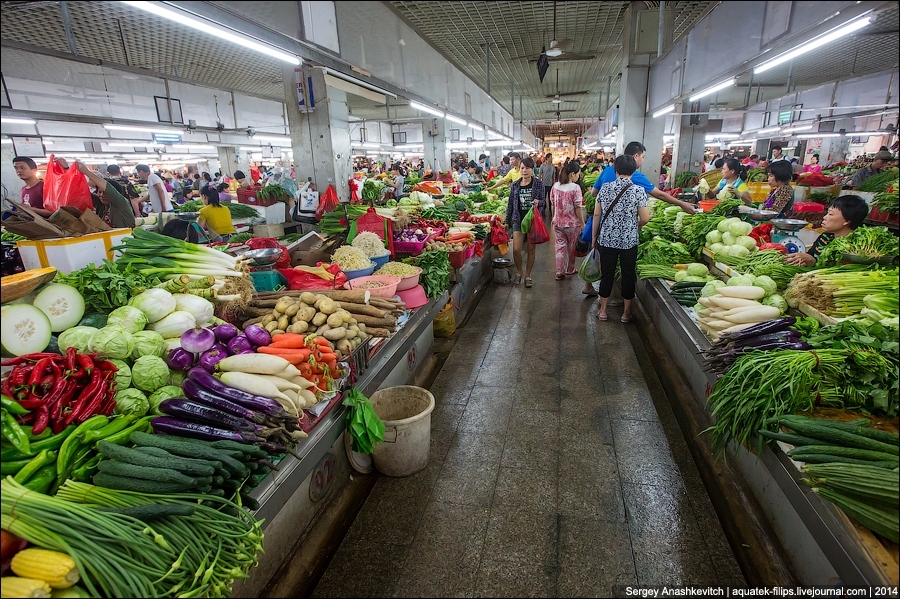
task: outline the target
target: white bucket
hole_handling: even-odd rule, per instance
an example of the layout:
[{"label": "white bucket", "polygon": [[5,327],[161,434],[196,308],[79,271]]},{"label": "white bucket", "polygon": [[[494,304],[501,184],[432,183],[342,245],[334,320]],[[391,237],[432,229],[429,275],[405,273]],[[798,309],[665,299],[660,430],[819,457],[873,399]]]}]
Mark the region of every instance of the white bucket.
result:
[{"label": "white bucket", "polygon": [[379,390],[370,397],[375,412],[384,423],[385,427],[384,441],[375,445],[373,457],[376,469],[384,475],[396,477],[408,476],[424,469],[428,462],[430,446],[430,417],[435,405],[434,396],[425,389],[413,386],[398,386]]}]

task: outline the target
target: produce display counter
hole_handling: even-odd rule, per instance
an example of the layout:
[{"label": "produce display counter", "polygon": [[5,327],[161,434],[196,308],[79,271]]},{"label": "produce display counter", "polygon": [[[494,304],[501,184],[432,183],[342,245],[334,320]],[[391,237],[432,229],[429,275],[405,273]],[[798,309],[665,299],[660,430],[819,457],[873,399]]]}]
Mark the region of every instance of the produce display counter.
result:
[{"label": "produce display counter", "polygon": [[[337,403],[296,448],[299,458],[289,455],[278,463],[279,470],[271,473],[250,495],[261,504],[254,516],[264,520],[265,538],[265,553],[261,555],[259,565],[251,570],[248,578],[237,583],[232,596],[263,597],[268,586],[276,584],[279,572],[300,554],[318,551],[318,545],[304,543],[317,520],[353,475],[344,450],[344,419],[347,408],[337,399]],[[381,342],[355,385],[364,395],[369,396],[381,387],[407,383],[415,374],[416,367],[425,363],[433,341],[432,322],[437,314],[448,302],[446,293],[412,313],[408,321],[394,336]]]},{"label": "produce display counter", "polygon": [[455,282],[450,291],[450,298],[453,302],[455,313],[456,323],[464,322],[469,313],[476,304],[476,299],[493,277],[492,258],[497,257],[495,248],[485,249],[482,257],[474,256],[465,262],[462,267],[451,272],[451,281]]},{"label": "produce display counter", "polygon": [[[728,450],[728,462],[738,471],[750,488],[791,560],[794,572],[802,584],[821,586],[873,586],[896,585],[898,580],[897,558],[895,552],[888,550],[868,531],[852,523],[841,511],[822,499],[801,482],[801,473],[787,455],[763,443],[759,456],[733,443]],[[672,299],[666,283],[655,278],[638,281],[637,295],[670,356],[689,383],[692,393],[689,399],[705,409],[706,398],[717,379],[716,375],[704,371],[699,353],[711,344],[695,323],[690,312]],[[713,424],[710,417],[700,428]]]}]

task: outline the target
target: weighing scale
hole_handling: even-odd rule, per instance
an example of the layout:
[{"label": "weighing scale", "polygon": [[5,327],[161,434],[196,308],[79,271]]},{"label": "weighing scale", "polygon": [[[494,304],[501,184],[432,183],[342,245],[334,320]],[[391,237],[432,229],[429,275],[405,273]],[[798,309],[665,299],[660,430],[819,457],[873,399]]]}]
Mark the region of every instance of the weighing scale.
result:
[{"label": "weighing scale", "polygon": [[770,221],[773,226],[771,237],[773,243],[778,243],[786,246],[788,254],[795,253],[805,253],[807,249],[805,243],[798,238],[795,233],[803,229],[809,224],[807,221],[798,219],[775,219]]},{"label": "weighing scale", "polygon": [[281,256],[282,252],[281,248],[266,248],[247,252],[242,256],[251,261],[251,270],[250,274],[252,282],[256,292],[261,292],[274,291],[283,288],[287,283],[286,278],[275,270],[274,265]]}]

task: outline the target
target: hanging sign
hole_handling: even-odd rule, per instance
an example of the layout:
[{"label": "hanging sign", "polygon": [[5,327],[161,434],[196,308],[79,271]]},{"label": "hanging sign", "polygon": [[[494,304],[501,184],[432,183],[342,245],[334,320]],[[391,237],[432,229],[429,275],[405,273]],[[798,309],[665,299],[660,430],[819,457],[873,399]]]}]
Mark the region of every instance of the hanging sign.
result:
[{"label": "hanging sign", "polygon": [[12,140],[16,156],[22,156],[34,158],[41,158],[45,157],[45,149],[42,141],[42,137],[28,137],[10,136]]}]

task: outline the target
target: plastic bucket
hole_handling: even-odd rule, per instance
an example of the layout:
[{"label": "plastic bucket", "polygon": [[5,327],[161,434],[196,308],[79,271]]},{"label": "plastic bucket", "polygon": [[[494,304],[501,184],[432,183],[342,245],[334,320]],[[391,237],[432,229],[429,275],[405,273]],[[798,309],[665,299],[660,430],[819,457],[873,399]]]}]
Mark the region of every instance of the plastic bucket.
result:
[{"label": "plastic bucket", "polygon": [[396,386],[377,391],[370,398],[375,412],[384,423],[385,427],[384,441],[375,445],[373,458],[376,469],[384,475],[395,477],[407,476],[423,470],[428,463],[430,446],[431,414],[435,405],[434,397],[428,390],[413,386]]}]

